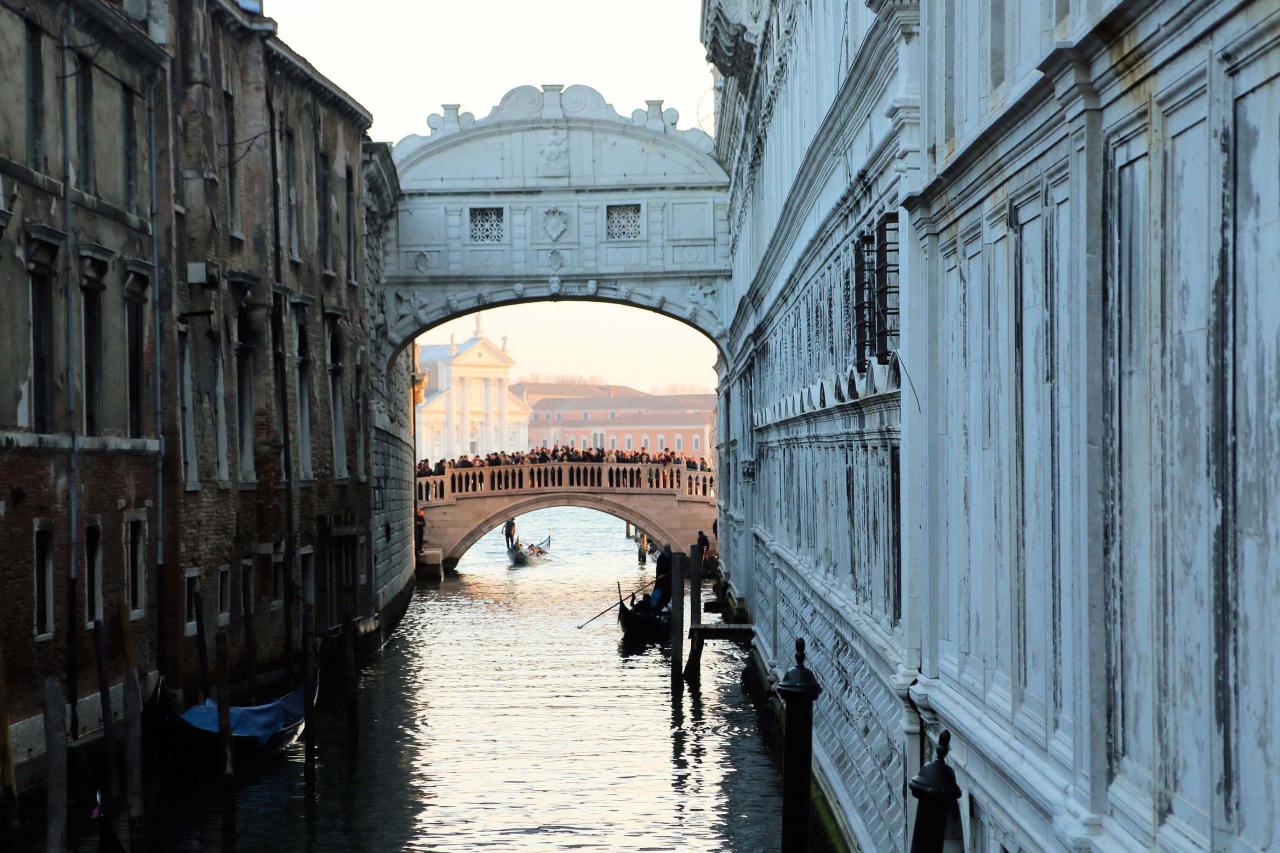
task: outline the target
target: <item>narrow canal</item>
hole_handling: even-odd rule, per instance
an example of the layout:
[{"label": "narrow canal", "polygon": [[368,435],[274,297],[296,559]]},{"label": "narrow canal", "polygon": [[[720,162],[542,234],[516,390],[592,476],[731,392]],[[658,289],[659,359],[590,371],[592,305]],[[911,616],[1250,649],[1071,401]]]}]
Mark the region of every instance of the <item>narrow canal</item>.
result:
[{"label": "narrow canal", "polygon": [[519,534],[528,541],[550,534],[555,561],[528,568],[509,568],[500,530],[486,536],[461,560],[457,577],[436,588],[419,589],[390,645],[361,673],[359,748],[350,749],[341,704],[321,709],[318,728],[318,802],[309,807],[304,796],[302,748],[236,788],[235,839],[229,845],[221,807],[193,796],[170,797],[151,833],[155,850],[346,851],[350,850],[509,851],[604,850],[760,851],[777,849],[780,832],[780,766],[771,756],[741,681],[747,651],[732,643],[712,643],[704,656],[702,685],[672,697],[667,653],[660,647],[623,648],[612,612],[579,631],[575,626],[616,600],[616,582],[629,591],[653,579],[653,564],[638,568],[634,544],[624,538],[622,521],[588,510],[565,508],[535,512],[519,519]]}]

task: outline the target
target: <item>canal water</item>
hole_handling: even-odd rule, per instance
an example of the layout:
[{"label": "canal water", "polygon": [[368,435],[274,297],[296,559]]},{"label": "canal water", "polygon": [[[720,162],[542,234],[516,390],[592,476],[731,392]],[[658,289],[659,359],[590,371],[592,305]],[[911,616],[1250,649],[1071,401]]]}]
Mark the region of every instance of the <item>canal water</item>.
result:
[{"label": "canal water", "polygon": [[199,788],[169,795],[152,822],[147,847],[154,850],[349,851],[353,850],[476,851],[776,851],[780,834],[781,768],[771,755],[741,681],[747,650],[733,643],[710,643],[703,657],[701,685],[672,696],[669,654],[659,646],[624,648],[613,612],[580,630],[575,627],[617,599],[617,583],[627,592],[653,580],[653,565],[638,567],[634,543],[625,539],[622,521],[588,510],[562,507],[519,517],[520,538],[537,542],[550,533],[553,562],[525,568],[509,567],[500,529],[483,537],[459,563],[457,578],[417,591],[392,641],[360,674],[358,748],[350,749],[341,703],[319,709],[317,803],[305,800],[302,746],[235,789],[235,836],[228,836],[222,807]]}]

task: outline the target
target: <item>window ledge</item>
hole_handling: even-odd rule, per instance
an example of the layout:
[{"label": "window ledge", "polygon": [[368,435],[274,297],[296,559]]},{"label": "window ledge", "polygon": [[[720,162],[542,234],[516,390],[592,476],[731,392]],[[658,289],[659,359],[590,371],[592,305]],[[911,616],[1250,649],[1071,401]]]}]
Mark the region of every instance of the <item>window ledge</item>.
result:
[{"label": "window ledge", "polygon": [[243,245],[246,240],[244,233],[237,228],[228,232],[228,236],[232,242]]},{"label": "window ledge", "polygon": [[192,482],[190,481],[185,483],[185,490],[188,492],[200,492],[202,487],[200,482],[196,481]]},{"label": "window ledge", "polygon": [[355,278],[348,278],[347,281],[348,286],[353,287],[359,287],[359,281]]},{"label": "window ledge", "polygon": [[232,483],[229,479],[219,479],[218,482],[218,488],[223,491],[230,490]]},{"label": "window ledge", "polygon": [[243,491],[249,491],[256,490],[258,484],[256,479],[241,479],[238,484],[239,489]]},{"label": "window ledge", "polygon": [[349,476],[342,476],[334,479],[334,484],[341,486],[350,484],[351,480]]},{"label": "window ledge", "polygon": [[334,269],[326,268],[321,273],[321,277],[327,284],[337,279],[337,273]]},{"label": "window ledge", "polygon": [[300,479],[297,484],[301,488],[306,488],[314,486],[316,482],[313,478],[307,477],[309,478]]},{"label": "window ledge", "polygon": [[45,642],[50,642],[54,637],[54,633],[50,632],[43,634],[38,634],[34,636],[34,641],[38,643]]},{"label": "window ledge", "polygon": [[302,265],[302,259],[300,255],[294,250],[290,250],[289,254],[288,259],[291,264],[298,265]]},{"label": "window ledge", "polygon": [[276,599],[271,602],[269,606],[270,611],[279,611],[283,609],[283,599]]},{"label": "window ledge", "polygon": [[196,622],[192,621],[185,624],[184,637],[195,637],[198,632]]},{"label": "window ledge", "polygon": [[230,623],[230,613],[219,613],[217,619],[217,627],[227,627]]},{"label": "window ledge", "polygon": [[135,610],[130,610],[130,621],[139,621],[145,617],[145,609],[139,609]]}]

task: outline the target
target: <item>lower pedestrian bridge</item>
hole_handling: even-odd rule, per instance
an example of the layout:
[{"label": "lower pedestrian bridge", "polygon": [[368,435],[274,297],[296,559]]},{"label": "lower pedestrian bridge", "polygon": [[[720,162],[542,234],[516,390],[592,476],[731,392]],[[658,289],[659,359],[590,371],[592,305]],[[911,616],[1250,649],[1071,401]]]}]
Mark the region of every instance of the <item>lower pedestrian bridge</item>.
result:
[{"label": "lower pedestrian bridge", "polygon": [[416,499],[426,518],[426,549],[438,553],[443,567],[450,570],[479,538],[502,523],[505,519],[540,509],[563,506],[587,507],[618,517],[645,531],[656,544],[670,544],[674,550],[686,550],[696,542],[698,531],[710,531],[716,516],[715,473],[674,465],[597,462],[553,462],[449,469],[442,473],[417,478]]}]

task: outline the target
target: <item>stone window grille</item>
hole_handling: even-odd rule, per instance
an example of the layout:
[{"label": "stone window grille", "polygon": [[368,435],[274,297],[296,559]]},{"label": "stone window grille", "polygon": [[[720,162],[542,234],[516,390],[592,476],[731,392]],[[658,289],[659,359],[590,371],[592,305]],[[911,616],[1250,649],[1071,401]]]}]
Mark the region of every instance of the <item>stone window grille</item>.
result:
[{"label": "stone window grille", "polygon": [[470,238],[472,243],[502,243],[505,238],[504,215],[503,207],[476,207],[469,210]]},{"label": "stone window grille", "polygon": [[874,236],[870,234],[864,234],[859,236],[856,260],[856,278],[854,311],[856,328],[854,356],[858,372],[865,372],[868,366],[874,326],[874,300],[876,256]]},{"label": "stone window grille", "polygon": [[641,204],[626,204],[624,205],[606,205],[606,240],[628,240],[641,238]]},{"label": "stone window grille", "polygon": [[899,327],[899,290],[898,223],[896,217],[890,216],[880,222],[877,233],[875,283],[875,343],[877,360],[882,364],[887,364],[891,353],[897,348]]}]

